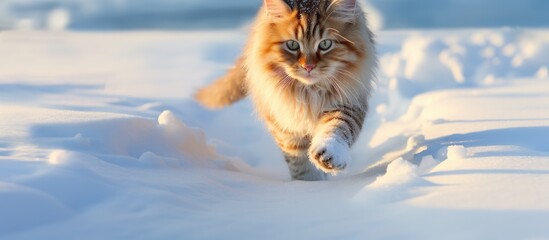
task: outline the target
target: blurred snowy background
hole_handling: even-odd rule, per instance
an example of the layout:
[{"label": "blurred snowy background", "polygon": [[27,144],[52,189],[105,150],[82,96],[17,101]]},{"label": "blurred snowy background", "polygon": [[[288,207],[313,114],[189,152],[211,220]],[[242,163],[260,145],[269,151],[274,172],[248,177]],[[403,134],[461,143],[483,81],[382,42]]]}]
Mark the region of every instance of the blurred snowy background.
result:
[{"label": "blurred snowy background", "polygon": [[[141,0],[1,0],[0,5],[0,29],[39,29],[108,30],[163,29],[161,30],[213,28],[234,28],[244,25],[252,19],[261,3],[259,0],[237,0],[233,1],[217,0],[161,0],[157,1]],[[549,27],[549,1],[541,0],[426,0],[417,1],[409,0],[369,0],[367,6],[376,29],[432,28],[511,27]]]}]

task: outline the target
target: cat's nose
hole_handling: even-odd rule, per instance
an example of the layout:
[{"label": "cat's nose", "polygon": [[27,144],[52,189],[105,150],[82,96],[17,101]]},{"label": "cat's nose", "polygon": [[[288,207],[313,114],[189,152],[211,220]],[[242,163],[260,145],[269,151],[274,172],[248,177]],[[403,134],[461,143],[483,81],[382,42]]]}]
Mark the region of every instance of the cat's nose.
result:
[{"label": "cat's nose", "polygon": [[309,74],[316,66],[315,64],[314,64],[306,64],[302,66]]}]

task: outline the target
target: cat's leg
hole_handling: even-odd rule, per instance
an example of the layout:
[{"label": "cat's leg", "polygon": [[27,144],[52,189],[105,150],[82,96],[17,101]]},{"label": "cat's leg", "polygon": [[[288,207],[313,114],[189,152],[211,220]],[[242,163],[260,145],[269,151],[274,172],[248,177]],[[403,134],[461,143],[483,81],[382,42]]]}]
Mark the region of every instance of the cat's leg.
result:
[{"label": "cat's leg", "polygon": [[325,173],[319,170],[312,164],[307,155],[296,156],[292,156],[285,153],[284,157],[289,169],[292,180],[318,181],[326,180],[327,178]]},{"label": "cat's leg", "polygon": [[341,106],[336,108],[324,111],[320,119],[312,139],[311,145],[308,152],[312,162],[318,168],[327,173],[336,173],[344,169],[349,164],[351,159],[350,152],[351,145],[357,140],[363,124],[366,113],[366,107],[354,106]]},{"label": "cat's leg", "polygon": [[310,137],[306,135],[295,134],[284,130],[276,126],[271,122],[267,120],[267,124],[279,147],[283,152],[286,163],[287,163],[292,180],[302,180],[313,181],[326,180],[326,174],[318,169],[309,159],[307,151],[310,145]]}]

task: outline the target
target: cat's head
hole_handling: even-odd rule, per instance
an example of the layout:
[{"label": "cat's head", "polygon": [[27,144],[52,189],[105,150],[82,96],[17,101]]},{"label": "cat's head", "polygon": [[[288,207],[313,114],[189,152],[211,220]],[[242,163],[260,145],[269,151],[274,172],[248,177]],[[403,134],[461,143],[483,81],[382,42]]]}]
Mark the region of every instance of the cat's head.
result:
[{"label": "cat's head", "polygon": [[273,70],[280,71],[305,85],[313,85],[320,82],[333,81],[342,77],[352,78],[357,76],[354,73],[366,53],[362,31],[356,21],[360,21],[356,0],[264,0],[264,8],[267,14],[266,21],[269,23],[263,25],[264,29],[263,34],[266,34],[263,50],[263,54],[268,61],[268,66]]}]

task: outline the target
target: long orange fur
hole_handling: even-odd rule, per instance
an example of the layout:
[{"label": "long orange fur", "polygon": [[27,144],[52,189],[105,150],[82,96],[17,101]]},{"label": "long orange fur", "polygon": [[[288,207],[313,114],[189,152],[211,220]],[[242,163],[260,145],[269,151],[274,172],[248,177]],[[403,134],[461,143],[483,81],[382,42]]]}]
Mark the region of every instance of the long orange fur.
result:
[{"label": "long orange fur", "polygon": [[[243,54],[233,69],[211,85],[199,90],[195,96],[203,105],[212,108],[219,108],[240,100],[249,94],[259,117],[263,119],[280,147],[288,164],[292,179],[303,180],[326,180],[326,173],[336,173],[345,169],[350,160],[350,148],[357,139],[363,124],[368,107],[368,98],[373,80],[376,66],[375,47],[372,33],[369,29],[365,15],[355,0],[265,0],[258,14],[250,38]],[[299,44],[298,50],[294,51],[288,47],[288,41],[294,41]],[[326,51],[319,46],[323,40],[326,46],[331,42],[331,48]],[[297,46],[293,42],[290,46]]]}]

